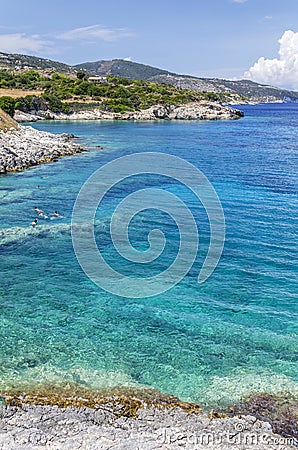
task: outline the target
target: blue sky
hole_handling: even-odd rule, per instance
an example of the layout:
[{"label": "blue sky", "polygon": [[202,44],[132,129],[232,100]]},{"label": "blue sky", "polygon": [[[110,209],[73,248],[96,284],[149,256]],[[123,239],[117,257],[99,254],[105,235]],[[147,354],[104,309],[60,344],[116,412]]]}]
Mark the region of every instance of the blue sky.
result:
[{"label": "blue sky", "polygon": [[[248,78],[264,76],[271,66],[271,62],[266,62],[279,58],[280,40],[286,31],[291,30],[295,34],[286,36],[285,43],[291,50],[290,61],[294,53],[294,72],[298,65],[298,0],[185,0],[136,2],[136,0],[115,1],[89,0],[73,1],[51,0],[43,2],[35,0],[11,0],[6,2],[2,0],[0,22],[0,51],[25,53],[47,57],[72,64],[102,59],[125,58],[177,72],[200,76],[228,78],[242,78],[245,72]],[[294,88],[296,73],[292,78],[276,80],[279,84]],[[261,57],[265,57],[265,63],[261,61],[254,70],[249,71]],[[284,71],[279,67],[281,76]]]}]

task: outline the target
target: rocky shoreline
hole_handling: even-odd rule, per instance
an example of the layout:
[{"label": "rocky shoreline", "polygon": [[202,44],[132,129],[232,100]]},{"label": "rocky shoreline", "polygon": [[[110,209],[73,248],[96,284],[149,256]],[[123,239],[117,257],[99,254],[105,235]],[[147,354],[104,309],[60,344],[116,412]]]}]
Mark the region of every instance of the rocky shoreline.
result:
[{"label": "rocky shoreline", "polygon": [[0,131],[0,174],[4,174],[8,172],[20,171],[33,166],[55,160],[60,157],[86,151],[83,147],[73,142],[73,136],[65,134],[59,135],[37,130],[29,126],[18,126],[15,128],[11,128],[7,131]]},{"label": "rocky shoreline", "polygon": [[[140,120],[148,121],[157,120],[233,120],[238,119],[244,115],[241,111],[215,103],[205,101],[200,103],[194,103],[178,107],[172,106],[155,105],[148,109],[140,111],[120,113],[106,112],[99,109],[82,111],[71,114],[54,113],[51,111],[38,111],[27,113],[16,111],[15,120],[11,119],[2,112],[2,131],[0,127],[0,174],[4,174],[8,172],[19,171],[40,164],[55,160],[63,156],[79,153],[85,150],[83,147],[73,142],[72,137],[66,134],[57,135],[37,130],[29,126],[18,125],[18,122],[31,122],[48,119],[55,120]],[[7,125],[5,129],[4,124]]]},{"label": "rocky shoreline", "polygon": [[126,396],[122,394],[106,396],[92,401],[83,397],[69,397],[62,400],[58,397],[38,399],[26,399],[26,394],[10,398],[8,404],[0,406],[0,449],[21,450],[35,450],[43,448],[50,450],[96,450],[170,450],[177,450],[181,448],[188,450],[197,450],[201,449],[220,450],[294,450],[297,443],[294,438],[287,438],[273,432],[270,424],[251,415],[242,415],[227,417],[214,411],[208,414],[201,411],[198,405],[180,402],[176,399],[163,397],[153,400],[149,398],[141,398],[134,395]]},{"label": "rocky shoreline", "polygon": [[14,118],[19,122],[27,122],[47,119],[50,120],[236,120],[243,116],[242,111],[213,102],[202,101],[181,106],[172,106],[156,105],[144,110],[138,111],[130,111],[123,113],[108,112],[99,109],[95,109],[76,112],[71,114],[55,113],[51,111],[32,111],[29,113],[24,113],[20,111],[16,111]]}]

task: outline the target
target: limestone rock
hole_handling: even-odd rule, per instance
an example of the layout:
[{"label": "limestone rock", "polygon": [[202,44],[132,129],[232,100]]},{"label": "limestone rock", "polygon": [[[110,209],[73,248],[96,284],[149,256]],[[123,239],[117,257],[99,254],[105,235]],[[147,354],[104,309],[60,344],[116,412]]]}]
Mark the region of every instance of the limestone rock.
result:
[{"label": "limestone rock", "polygon": [[49,450],[97,450],[101,449],[126,450],[178,450],[182,448],[186,450],[202,449],[215,450],[245,450],[249,449],[260,450],[295,450],[294,441],[273,433],[269,423],[258,420],[252,416],[245,416],[210,420],[205,413],[195,414],[187,413],[179,408],[172,408],[144,407],[140,409],[136,418],[122,417],[116,417],[104,407],[94,410],[87,408],[59,408],[55,406],[35,406],[23,404],[19,406],[8,406],[0,407],[0,449],[19,450],[37,450],[43,448]]},{"label": "limestone rock", "polygon": [[182,106],[164,105],[154,105],[147,109],[138,111],[128,111],[121,114],[119,113],[104,111],[96,108],[92,110],[80,111],[72,114],[56,113],[49,111],[39,111],[33,115],[16,111],[15,119],[20,122],[34,121],[43,119],[66,120],[145,120],[198,120],[231,120],[238,119],[243,116],[242,112],[215,102],[202,101],[188,104]]},{"label": "limestone rock", "polygon": [[40,131],[28,126],[18,126],[18,129],[12,129],[8,131],[0,131],[0,174],[12,171],[18,171],[42,163],[54,160],[62,156],[74,154],[84,151],[83,147],[77,144],[73,143],[71,137],[65,134],[61,135],[52,134],[47,132]]}]

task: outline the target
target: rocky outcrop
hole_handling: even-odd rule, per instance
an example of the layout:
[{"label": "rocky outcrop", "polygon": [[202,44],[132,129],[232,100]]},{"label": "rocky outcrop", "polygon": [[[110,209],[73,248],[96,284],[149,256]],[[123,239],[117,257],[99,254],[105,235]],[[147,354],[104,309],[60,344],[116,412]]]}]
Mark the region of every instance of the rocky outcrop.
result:
[{"label": "rocky outcrop", "polygon": [[[22,170],[28,167],[54,160],[62,156],[69,155],[83,151],[82,147],[72,142],[71,137],[67,135],[55,135],[28,127],[21,126],[2,112],[0,119],[0,125],[5,123],[0,131],[0,174],[8,172]],[[70,115],[62,114],[58,114],[48,111],[40,111],[36,114],[28,114],[17,111],[15,119],[21,122],[33,121],[45,119],[68,120],[168,120],[222,120],[237,119],[243,115],[240,111],[215,103],[203,102],[179,106],[173,106],[155,105],[145,110],[139,111],[126,112],[122,114],[118,113],[108,112],[97,109],[86,111],[81,111]]]},{"label": "rocky outcrop", "polygon": [[39,111],[35,114],[28,114],[17,111],[15,115],[15,119],[20,122],[34,121],[44,119],[67,120],[155,120],[231,120],[238,119],[244,115],[241,111],[213,102],[202,101],[181,106],[173,106],[155,105],[145,110],[137,111],[130,111],[123,113],[108,112],[98,109],[80,111],[72,114],[54,113],[50,111]]},{"label": "rocky outcrop", "polygon": [[202,102],[200,103],[193,103],[182,106],[169,106],[157,105],[145,110],[138,112],[128,112],[124,114],[122,118],[125,120],[156,120],[160,119],[169,120],[226,120],[237,119],[244,115],[243,113],[235,109],[229,108],[218,103]]},{"label": "rocky outcrop", "polygon": [[179,407],[172,408],[144,407],[138,411],[135,417],[114,414],[111,405],[99,406],[95,409],[70,407],[62,408],[55,406],[37,406],[23,404],[12,406],[0,406],[0,448],[14,450],[37,450],[42,448],[50,450],[58,449],[71,450],[105,450],[109,449],[120,450],[176,450],[180,449],[239,450],[251,449],[258,450],[295,450],[293,439],[286,439],[279,435],[273,433],[269,423],[258,420],[252,416],[242,416],[230,418],[214,418],[203,413],[197,414],[185,412]]},{"label": "rocky outcrop", "polygon": [[35,122],[39,120],[44,120],[46,117],[42,115],[40,115],[36,113],[27,113],[22,111],[16,110],[14,117],[14,118],[18,123],[29,122]]},{"label": "rocky outcrop", "polygon": [[84,148],[77,144],[73,143],[71,136],[65,134],[57,135],[37,130],[30,127],[18,126],[18,129],[11,129],[8,131],[0,131],[0,174],[9,172],[22,170],[31,166],[55,160],[60,157],[84,151]]}]

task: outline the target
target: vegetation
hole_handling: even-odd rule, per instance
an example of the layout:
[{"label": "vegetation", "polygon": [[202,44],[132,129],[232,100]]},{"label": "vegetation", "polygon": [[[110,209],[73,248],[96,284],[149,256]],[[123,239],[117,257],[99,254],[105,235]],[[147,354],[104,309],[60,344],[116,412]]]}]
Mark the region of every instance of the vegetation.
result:
[{"label": "vegetation", "polygon": [[3,69],[10,70],[26,70],[31,69],[46,70],[67,73],[75,73],[77,70],[66,64],[59,62],[39,57],[29,55],[17,54],[12,54],[0,52],[0,56],[1,54],[0,64]]},{"label": "vegetation", "polygon": [[[84,72],[79,72],[74,76],[69,76],[59,73],[55,73],[50,76],[42,76],[38,71],[30,70],[24,73],[16,73],[0,72],[0,87],[10,89],[23,89],[24,96],[14,99],[7,97],[0,97],[2,108],[12,116],[15,108],[25,112],[51,109],[51,111],[69,113],[83,108],[96,106],[104,110],[121,113],[126,111],[146,109],[155,104],[170,105],[179,105],[204,99],[218,101],[224,100],[222,95],[208,92],[199,92],[175,87],[169,84],[140,80],[131,80],[109,75],[106,82],[100,83],[89,82]],[[26,95],[26,90],[36,89],[41,95]]]},{"label": "vegetation", "polygon": [[[211,78],[200,78],[186,75],[182,75],[146,65],[120,59],[95,61],[71,66],[59,62],[33,56],[14,54],[9,54],[0,52],[0,70],[6,70],[7,78],[2,80],[6,86],[5,81],[12,82],[8,72],[13,72],[22,75],[22,73],[29,70],[38,71],[42,74],[41,78],[45,75],[49,76],[53,73],[62,73],[70,77],[83,79],[91,75],[106,75],[108,74],[119,77],[124,77],[131,80],[144,80],[150,82],[165,83],[178,87],[182,86],[187,89],[197,92],[204,91],[220,93],[224,101],[237,103],[243,99],[253,101],[275,101],[279,100],[298,101],[298,93],[294,92],[262,85],[246,80],[238,80],[234,81]],[[21,88],[26,85],[28,81],[34,87],[34,80],[27,80],[20,77],[25,82],[18,84]]]},{"label": "vegetation", "polygon": [[160,75],[165,75],[170,73],[168,71],[142,64],[137,63],[130,61],[118,59],[108,61],[99,61],[80,64],[74,67],[78,70],[84,71],[91,74],[98,75],[105,75],[108,73],[114,76],[123,77],[130,79],[139,80],[148,80],[153,77]]},{"label": "vegetation", "polygon": [[38,72],[33,70],[30,70],[24,73],[14,74],[10,72],[4,71],[0,72],[0,88],[5,88],[26,89],[37,89],[42,83],[42,81],[46,81],[46,78],[41,76]]},{"label": "vegetation", "polygon": [[0,109],[1,109],[7,114],[11,117],[15,116],[14,115],[15,109],[15,100],[9,96],[3,96],[1,97],[0,98]]}]

